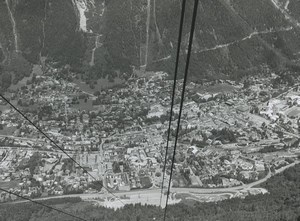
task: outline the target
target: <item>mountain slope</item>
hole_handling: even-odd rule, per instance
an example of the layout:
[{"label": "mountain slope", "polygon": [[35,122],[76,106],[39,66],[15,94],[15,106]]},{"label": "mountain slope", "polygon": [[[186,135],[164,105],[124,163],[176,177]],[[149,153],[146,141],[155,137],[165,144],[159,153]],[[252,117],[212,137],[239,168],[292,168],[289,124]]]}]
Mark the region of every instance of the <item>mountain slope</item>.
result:
[{"label": "mountain slope", "polygon": [[[6,0],[0,2],[0,61],[5,73],[15,57],[21,57],[31,64],[37,64],[45,62],[55,62],[59,65],[70,64],[74,71],[83,73],[86,78],[100,78],[106,75],[114,76],[119,72],[131,73],[132,67],[153,70],[164,70],[172,73],[174,68],[174,60],[176,49],[181,3],[179,0],[166,0],[162,1],[152,0],[67,0],[63,1],[47,0]],[[293,65],[299,58],[300,44],[299,37],[300,3],[296,0],[200,0],[194,40],[191,68],[191,75],[196,79],[209,78],[213,76],[226,76],[231,78],[256,69],[264,63],[275,69]],[[193,3],[188,2],[184,28],[183,49],[187,47]],[[184,60],[184,50],[182,50],[182,60]],[[20,74],[13,70],[15,76]]]}]

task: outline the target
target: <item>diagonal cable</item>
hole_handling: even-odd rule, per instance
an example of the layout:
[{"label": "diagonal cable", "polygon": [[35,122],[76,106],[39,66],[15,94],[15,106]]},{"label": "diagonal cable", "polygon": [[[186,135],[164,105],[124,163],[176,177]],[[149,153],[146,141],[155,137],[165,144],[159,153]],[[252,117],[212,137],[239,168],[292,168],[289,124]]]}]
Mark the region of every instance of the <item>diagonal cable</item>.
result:
[{"label": "diagonal cable", "polygon": [[31,199],[20,195],[4,189],[0,188],[0,190],[9,194],[11,194],[18,197],[31,202],[48,208],[64,214],[79,220],[86,221],[87,221],[87,220],[80,217],[76,216],[72,214],[56,208],[52,207],[48,205]]},{"label": "diagonal cable", "polygon": [[167,195],[166,204],[164,212],[164,221],[166,220],[166,216],[168,204],[169,197],[171,184],[172,177],[176,151],[178,138],[180,124],[183,106],[184,100],[185,91],[187,80],[188,70],[190,61],[192,46],[196,20],[198,8],[199,0],[194,0],[194,5],[192,21],[190,34],[189,39],[188,51],[187,55],[186,64],[185,68],[183,85],[181,97],[180,107],[178,119],[177,124],[176,134],[172,160],[170,177],[168,187]]},{"label": "diagonal cable", "polygon": [[[70,159],[77,165],[85,172],[91,177],[95,180],[97,180],[94,176],[87,171],[73,158],[61,147],[51,138],[37,126],[27,117],[26,117],[24,113],[23,113],[17,108],[6,98],[1,94],[0,93],[0,97],[4,100],[16,111],[26,120],[42,134],[52,143],[54,144],[56,148],[57,148],[61,151]],[[123,205],[125,205],[117,196],[108,189],[102,185],[102,187],[112,195],[118,199]]]},{"label": "diagonal cable", "polygon": [[176,87],[177,81],[178,70],[180,54],[181,44],[182,38],[183,26],[185,11],[186,0],[182,0],[181,13],[180,23],[179,30],[178,41],[177,50],[175,67],[175,71],[173,85],[172,97],[171,104],[169,121],[167,139],[167,144],[165,152],[165,157],[164,161],[163,174],[162,185],[161,190],[160,201],[160,205],[161,205],[163,193],[164,186],[165,174],[167,160],[167,156],[169,147],[170,133],[172,121],[173,113],[173,108],[174,104]]}]

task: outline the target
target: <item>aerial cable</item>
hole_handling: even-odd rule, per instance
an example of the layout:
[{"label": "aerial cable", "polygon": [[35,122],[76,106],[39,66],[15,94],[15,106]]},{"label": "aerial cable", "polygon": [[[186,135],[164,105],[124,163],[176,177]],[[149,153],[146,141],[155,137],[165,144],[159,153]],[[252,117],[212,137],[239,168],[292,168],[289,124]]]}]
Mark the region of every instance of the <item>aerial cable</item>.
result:
[{"label": "aerial cable", "polygon": [[172,177],[176,151],[178,138],[180,123],[182,112],[184,100],[185,91],[187,80],[188,71],[190,60],[191,53],[193,41],[194,32],[195,28],[197,14],[198,8],[199,0],[194,0],[194,5],[192,21],[190,34],[189,38],[189,42],[187,56],[185,69],[184,76],[183,86],[181,96],[180,108],[179,113],[177,124],[176,134],[172,160],[171,166],[171,170],[167,193],[166,204],[164,211],[164,221],[166,220],[166,216],[168,204],[169,197],[171,184]]},{"label": "aerial cable", "polygon": [[165,177],[165,173],[167,160],[167,156],[169,147],[170,133],[172,121],[173,113],[173,108],[174,104],[176,87],[177,81],[178,70],[180,54],[181,45],[183,28],[184,19],[185,11],[186,0],[182,0],[181,13],[180,23],[179,30],[178,40],[177,45],[177,50],[175,67],[175,71],[173,85],[172,97],[171,104],[169,121],[167,139],[167,144],[165,152],[164,166],[163,169],[163,176],[162,183],[160,201],[160,205],[161,205],[163,193]]},{"label": "aerial cable", "polygon": [[62,213],[71,217],[78,219],[78,220],[87,221],[87,220],[80,217],[76,216],[72,214],[59,209],[55,208],[43,203],[31,199],[20,195],[4,189],[2,188],[0,188],[0,190],[9,194],[14,195],[18,197],[31,202],[42,206],[45,207],[50,208],[48,209],[54,210],[58,212]]},{"label": "aerial cable", "polygon": [[[1,94],[0,93],[0,97],[4,100],[16,111],[26,120],[34,127],[43,135],[53,144],[54,144],[56,148],[57,148],[61,151],[70,159],[77,165],[85,172],[96,181],[98,180],[91,174],[87,171],[73,158],[61,147],[59,145],[37,126],[27,117],[26,117],[24,113],[23,113],[17,108],[6,98]],[[119,197],[118,197],[108,189],[102,185],[102,187],[117,199],[124,205],[125,205],[120,199]]]}]

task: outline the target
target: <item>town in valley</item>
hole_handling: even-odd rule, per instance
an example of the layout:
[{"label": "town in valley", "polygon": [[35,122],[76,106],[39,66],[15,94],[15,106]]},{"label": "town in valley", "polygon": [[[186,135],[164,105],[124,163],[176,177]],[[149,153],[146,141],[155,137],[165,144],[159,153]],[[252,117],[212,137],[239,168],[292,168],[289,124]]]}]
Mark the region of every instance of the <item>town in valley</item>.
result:
[{"label": "town in valley", "polygon": [[[155,200],[158,204],[161,185],[167,187],[168,183],[182,86],[182,79],[176,89],[175,102],[164,184],[162,184],[173,80],[171,76],[163,72],[153,72],[141,73],[135,70],[131,76],[119,76],[119,83],[110,79],[104,79],[105,84],[101,84],[100,80],[91,88],[67,67],[59,68],[48,67],[44,73],[41,66],[35,65],[31,74],[16,85],[11,86],[5,96],[36,125],[70,156],[82,166],[84,170],[77,165],[63,152],[2,99],[0,103],[0,185],[10,191],[29,198],[42,198],[76,194],[99,199],[99,205],[109,205],[110,191],[121,197],[130,198],[131,193],[143,194],[148,192],[158,196]],[[190,198],[206,202],[261,193],[266,194],[267,190],[259,187],[260,183],[291,166],[299,163],[300,121],[300,85],[297,76],[292,81],[287,74],[278,74],[264,67],[260,70],[262,76],[252,76],[239,81],[221,80],[194,82],[190,80],[187,86],[176,153],[171,192],[178,194],[172,198],[177,202],[188,193]],[[6,202],[19,200],[16,196],[3,192],[0,195],[0,202]],[[192,189],[200,194],[191,194],[187,189]],[[136,199],[130,202],[140,202],[138,196]]]}]

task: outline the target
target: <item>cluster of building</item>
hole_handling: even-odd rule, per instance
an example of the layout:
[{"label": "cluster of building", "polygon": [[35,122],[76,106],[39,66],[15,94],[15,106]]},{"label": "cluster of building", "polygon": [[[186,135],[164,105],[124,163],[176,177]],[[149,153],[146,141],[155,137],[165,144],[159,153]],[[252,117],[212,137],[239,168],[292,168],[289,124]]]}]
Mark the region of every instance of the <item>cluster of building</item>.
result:
[{"label": "cluster of building", "polygon": [[[17,185],[13,185],[12,190],[27,196],[34,197],[45,195],[57,195],[95,190],[94,180],[88,174],[101,181],[106,188],[116,191],[128,191],[141,188],[157,188],[161,186],[168,125],[172,86],[172,81],[167,79],[167,75],[161,72],[153,73],[143,77],[129,79],[124,85],[102,90],[96,90],[92,93],[85,91],[76,84],[59,77],[54,69],[50,74],[32,77],[31,84],[9,92],[9,99],[18,104],[19,108],[63,149],[69,153],[86,171],[82,171],[75,165],[69,162],[63,154],[20,115],[8,107],[2,111],[0,121],[4,131],[14,131],[10,134],[1,136],[0,140],[2,151],[0,176],[3,182],[17,181]],[[298,153],[299,139],[297,132],[299,127],[300,93],[297,86],[289,88],[282,93],[277,89],[270,87],[270,82],[274,76],[263,78],[253,78],[248,85],[231,81],[208,82],[201,85],[190,82],[187,86],[186,97],[182,116],[174,175],[173,186],[190,187],[231,187],[255,181],[267,175],[272,167],[278,168],[294,161]],[[174,117],[179,115],[179,100],[175,98]],[[179,98],[183,82],[179,79],[175,94]],[[174,120],[171,130],[171,144],[173,144],[176,125]],[[40,164],[32,163],[32,157],[38,151]],[[272,97],[265,93],[266,90],[278,95]],[[24,150],[23,154],[18,154],[15,149]],[[167,175],[171,171],[167,166]],[[1,199],[8,199],[3,194]],[[286,152],[286,148],[294,151]],[[166,164],[170,165],[170,158]]]}]

